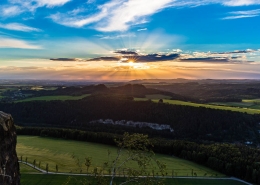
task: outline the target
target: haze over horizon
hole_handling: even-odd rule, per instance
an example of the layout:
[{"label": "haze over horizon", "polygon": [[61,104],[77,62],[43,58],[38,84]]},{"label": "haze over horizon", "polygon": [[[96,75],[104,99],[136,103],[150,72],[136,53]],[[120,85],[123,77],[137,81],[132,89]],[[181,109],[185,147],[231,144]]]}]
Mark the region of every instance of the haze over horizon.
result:
[{"label": "haze over horizon", "polygon": [[260,0],[254,0],[152,0],[41,0],[1,0],[0,8],[0,79],[34,79],[112,81],[125,81],[139,79],[159,78],[164,79],[180,78],[197,79],[260,79],[260,24]]}]

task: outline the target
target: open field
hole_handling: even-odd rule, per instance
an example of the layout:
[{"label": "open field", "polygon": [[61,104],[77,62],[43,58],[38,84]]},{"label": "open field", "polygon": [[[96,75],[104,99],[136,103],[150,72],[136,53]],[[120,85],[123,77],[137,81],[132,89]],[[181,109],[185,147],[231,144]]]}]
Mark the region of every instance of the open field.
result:
[{"label": "open field", "polygon": [[21,100],[16,101],[16,103],[19,102],[37,101],[47,101],[58,100],[62,101],[69,100],[78,100],[84,98],[88,96],[90,96],[90,94],[84,94],[86,95],[78,96],[44,96],[36,97],[28,98]]},{"label": "open field", "polygon": [[217,105],[226,106],[233,107],[237,107],[248,108],[254,105],[252,104],[254,103],[248,102],[249,103],[245,102],[213,102],[209,104]]},{"label": "open field", "polygon": [[155,94],[151,95],[146,95],[146,98],[149,99],[170,99],[173,97],[163,95],[161,94]]},{"label": "open field", "polygon": [[[244,112],[250,114],[260,114],[260,110],[255,109],[251,108],[234,107],[221,105],[203,104],[188,102],[177,100],[175,100],[163,99],[163,102],[166,103],[178,105],[192,106],[195,107],[202,107],[216,109],[227,110],[239,112]],[[134,98],[136,102],[137,101],[146,101],[149,99],[147,98]],[[157,102],[160,100],[158,99],[152,99],[152,101]],[[260,106],[259,107],[260,109]]]},{"label": "open field", "polygon": [[[83,163],[86,156],[92,158],[92,167],[99,167],[108,161],[108,149],[111,153],[109,157],[110,161],[115,158],[116,154],[116,148],[110,146],[93,143],[58,139],[47,138],[27,136],[18,136],[17,154],[20,160],[22,156],[23,161],[25,161],[27,156],[27,161],[31,163],[36,159],[36,166],[40,166],[39,165],[40,160],[41,162],[40,168],[45,169],[48,162],[49,167],[49,171],[54,171],[57,163],[60,172],[66,172],[79,173],[81,168],[83,173],[86,172],[86,167]],[[203,176],[205,175],[209,177],[216,176],[225,176],[208,168],[204,167],[192,162],[169,156],[156,154],[155,158],[167,164],[167,172],[170,176],[173,170],[175,176],[191,176],[192,168],[194,173],[197,173],[198,176]],[[77,165],[77,159],[79,159],[79,163],[80,165]]]},{"label": "open field", "polygon": [[230,107],[236,107],[251,109],[260,109],[260,99],[246,99],[242,100],[242,102],[213,102],[210,104],[217,105],[218,105]]},{"label": "open field", "polygon": [[34,86],[30,88],[32,89],[31,90],[39,91],[40,90],[56,90],[57,88],[58,87],[46,86]]},{"label": "open field", "polygon": [[260,99],[246,99],[242,101],[244,102],[253,103],[253,102],[260,103]]}]

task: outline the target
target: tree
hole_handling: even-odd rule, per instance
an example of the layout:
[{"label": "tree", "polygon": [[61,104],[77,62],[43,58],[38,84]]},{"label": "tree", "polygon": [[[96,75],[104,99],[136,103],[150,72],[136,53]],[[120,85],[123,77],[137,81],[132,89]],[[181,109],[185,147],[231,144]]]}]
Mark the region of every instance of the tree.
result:
[{"label": "tree", "polygon": [[46,165],[46,173],[48,173],[49,169],[48,162]]},{"label": "tree", "polygon": [[91,157],[86,157],[85,160],[85,165],[87,168],[87,174],[90,166],[91,166],[92,162],[92,161]]},{"label": "tree", "polygon": [[147,185],[152,184],[160,184],[161,182],[160,178],[156,178],[151,174],[152,170],[157,170],[157,172],[160,176],[164,176],[166,165],[161,163],[153,158],[154,154],[152,150],[152,145],[148,138],[148,135],[138,134],[134,134],[130,135],[129,133],[125,133],[122,139],[116,141],[118,148],[116,158],[112,162],[108,161],[108,166],[111,172],[111,178],[109,184],[112,185],[116,177],[120,176],[121,172],[127,179],[119,185],[121,185],[133,182],[136,184],[143,184]]},{"label": "tree", "polygon": [[[95,182],[93,182],[93,178],[89,178],[81,181],[81,185],[82,184],[115,185],[115,184],[120,185],[130,184],[141,185],[163,185],[163,176],[166,176],[165,170],[167,166],[154,158],[155,153],[151,150],[153,146],[148,138],[148,135],[138,134],[133,134],[125,133],[121,140],[115,140],[118,147],[115,159],[111,156],[112,152],[108,151],[107,153],[108,157],[108,161],[103,163],[102,167],[93,167],[93,170],[91,172]],[[93,160],[89,157],[85,157],[85,166],[87,166],[87,172]],[[66,183],[71,180],[71,176]],[[78,181],[76,177],[74,181]]]},{"label": "tree", "polygon": [[56,163],[56,174],[58,171],[58,165]]}]

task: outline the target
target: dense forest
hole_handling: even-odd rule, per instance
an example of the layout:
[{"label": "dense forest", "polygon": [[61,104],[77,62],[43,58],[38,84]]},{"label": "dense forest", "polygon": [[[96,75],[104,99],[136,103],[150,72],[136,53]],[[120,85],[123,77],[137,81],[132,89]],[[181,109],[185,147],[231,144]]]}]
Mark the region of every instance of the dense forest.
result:
[{"label": "dense forest", "polygon": [[205,103],[210,102],[240,102],[244,99],[252,99],[260,97],[260,85],[259,81],[253,82],[255,81],[237,81],[233,82],[227,81],[226,82],[213,80],[209,82],[200,81],[198,81],[181,83],[161,84],[149,84],[145,87],[153,88],[158,90],[171,92],[177,94],[179,94],[183,96],[187,96],[199,102]]},{"label": "dense forest", "polygon": [[95,130],[116,133],[122,133],[129,130],[133,132],[137,132],[142,129],[100,124],[94,125],[90,121],[101,119],[128,120],[137,121],[170,125],[174,130],[174,132],[164,131],[156,131],[146,128],[142,132],[147,133],[152,137],[159,136],[174,139],[183,139],[201,142],[207,141],[224,142],[239,142],[243,143],[248,141],[257,146],[260,142],[259,126],[260,120],[260,115],[251,115],[243,113],[212,109],[200,107],[194,107],[156,103],[149,101],[133,101],[132,97],[121,95],[108,95],[97,94],[85,98],[79,101],[41,101],[14,103],[0,103],[1,110],[12,114],[16,124],[26,126],[30,125],[39,126],[78,128],[76,129],[95,131]]},{"label": "dense forest", "polygon": [[[180,140],[168,140],[156,138],[152,138],[151,140],[154,146],[153,150],[158,153],[177,156],[178,157],[195,162],[202,165],[209,167],[215,170],[230,176],[234,176],[245,180],[249,182],[260,184],[260,150],[242,145],[238,144],[223,144],[219,143],[209,144],[200,144],[198,143]],[[111,145],[115,145],[114,139],[122,137],[122,135],[113,134],[105,132],[95,132],[83,131],[72,129],[47,128],[27,127],[21,127],[17,126],[17,133],[20,135],[36,135],[44,137],[46,136],[51,137],[93,142]],[[196,176],[196,173],[191,175]]]}]

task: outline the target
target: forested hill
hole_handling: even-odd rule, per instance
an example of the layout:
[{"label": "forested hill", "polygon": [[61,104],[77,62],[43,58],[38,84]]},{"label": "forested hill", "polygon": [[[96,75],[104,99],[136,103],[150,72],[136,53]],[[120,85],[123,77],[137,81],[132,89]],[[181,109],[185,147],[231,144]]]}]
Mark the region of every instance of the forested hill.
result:
[{"label": "forested hill", "polygon": [[31,90],[22,90],[21,92],[24,94],[30,94],[35,97],[40,96],[64,95],[71,95],[75,96],[87,94],[105,93],[106,94],[121,94],[129,96],[143,98],[147,95],[158,94],[165,95],[170,97],[173,99],[178,100],[189,101],[193,101],[194,99],[187,97],[189,96],[184,96],[173,93],[146,87],[142,85],[138,84],[129,84],[121,86],[107,88],[104,84],[101,84],[97,85],[81,86],[63,87],[59,87],[55,90],[48,91],[44,90],[37,91]]},{"label": "forested hill", "polygon": [[[34,123],[37,127],[37,124],[43,124],[51,126],[56,125],[83,129],[87,130],[90,121],[100,119],[127,120],[139,121],[163,124],[168,124],[174,129],[174,133],[163,134],[167,131],[161,131],[163,137],[177,138],[179,139],[216,141],[223,142],[244,142],[249,141],[259,145],[260,142],[259,131],[260,116],[228,111],[211,109],[199,107],[182,106],[158,103],[147,101],[140,102],[134,101],[130,98],[125,96],[103,95],[100,94],[87,97],[85,99],[77,101],[46,101],[25,102],[8,104],[0,103],[1,110],[12,114],[15,120],[16,124],[23,124],[24,125]],[[96,126],[95,131],[108,131],[110,126],[102,124]],[[126,128],[112,126],[111,132],[116,132],[122,129],[127,132]],[[143,129],[135,128],[138,132]]]}]

